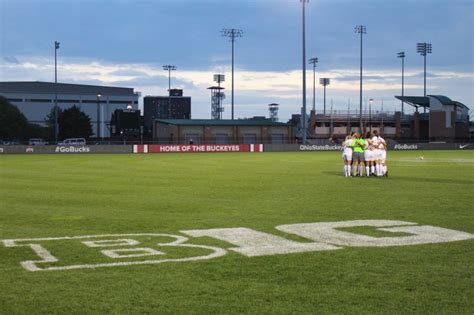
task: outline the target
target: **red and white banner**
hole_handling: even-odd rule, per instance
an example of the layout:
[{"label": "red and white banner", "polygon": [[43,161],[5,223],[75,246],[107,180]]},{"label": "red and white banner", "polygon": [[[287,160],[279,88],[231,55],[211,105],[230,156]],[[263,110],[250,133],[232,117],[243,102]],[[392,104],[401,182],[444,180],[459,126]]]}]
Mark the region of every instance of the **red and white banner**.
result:
[{"label": "red and white banner", "polygon": [[206,144],[202,145],[133,145],[133,153],[218,153],[241,152],[263,152],[263,144],[241,144],[233,145]]}]

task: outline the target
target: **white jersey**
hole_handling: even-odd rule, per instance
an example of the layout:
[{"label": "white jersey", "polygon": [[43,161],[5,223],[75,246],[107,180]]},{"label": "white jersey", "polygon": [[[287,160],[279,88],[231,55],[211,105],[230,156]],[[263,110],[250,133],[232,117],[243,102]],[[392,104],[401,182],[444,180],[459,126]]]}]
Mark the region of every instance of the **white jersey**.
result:
[{"label": "white jersey", "polygon": [[386,159],[386,144],[385,140],[381,137],[379,137],[379,141],[378,148],[380,152],[380,156],[379,159],[383,161],[387,160]]},{"label": "white jersey", "polygon": [[372,145],[375,147],[373,148],[378,148],[379,142],[379,137],[377,136],[373,136],[371,139]]},{"label": "white jersey", "polygon": [[343,158],[346,160],[351,160],[352,158],[352,149],[351,147],[353,139],[348,139],[343,142]]},{"label": "white jersey", "polygon": [[386,144],[385,140],[381,137],[378,137],[378,144],[377,148],[381,150],[384,150],[385,152],[386,148]]}]

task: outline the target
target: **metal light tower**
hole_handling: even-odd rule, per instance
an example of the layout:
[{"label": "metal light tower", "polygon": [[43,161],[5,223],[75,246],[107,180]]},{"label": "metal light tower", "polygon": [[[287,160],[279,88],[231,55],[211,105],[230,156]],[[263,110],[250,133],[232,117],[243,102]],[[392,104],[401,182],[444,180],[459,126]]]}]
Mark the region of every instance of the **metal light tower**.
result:
[{"label": "metal light tower", "polygon": [[302,121],[301,119],[302,127],[302,140],[303,144],[306,144],[307,132],[306,106],[306,42],[305,19],[305,10],[306,4],[310,0],[299,0],[302,4],[302,99],[303,103],[302,110]]},{"label": "metal light tower", "polygon": [[366,34],[366,27],[363,25],[357,25],[355,28],[355,33],[359,33],[360,35],[360,116],[359,118],[360,122],[360,126],[359,127],[361,133],[362,131],[362,93],[363,89],[362,76],[362,70],[363,44],[362,46],[363,40],[363,34]]},{"label": "metal light tower", "polygon": [[211,91],[211,105],[212,119],[222,119],[222,114],[224,110],[222,105],[222,101],[225,97],[224,93],[221,91],[225,89],[221,87],[221,83],[225,81],[225,75],[223,74],[214,74],[214,81],[218,83],[218,86],[209,88]]},{"label": "metal light tower", "polygon": [[309,63],[313,65],[313,107],[312,109],[315,113],[315,73],[316,65],[318,62],[318,58],[316,57],[314,58],[309,59]]},{"label": "metal light tower", "polygon": [[279,104],[273,103],[272,103],[268,105],[269,109],[269,116],[271,121],[277,122],[278,120],[278,116]]},{"label": "metal light tower", "polygon": [[57,144],[58,140],[59,127],[58,120],[58,115],[57,94],[57,51],[60,47],[60,42],[56,41],[54,42],[55,48],[55,141]]},{"label": "metal light tower", "polygon": [[168,119],[171,119],[171,71],[173,71],[177,70],[177,67],[174,65],[163,65],[163,69],[168,71],[169,86],[168,93],[169,93],[168,100]]},{"label": "metal light tower", "polygon": [[328,78],[320,78],[320,84],[324,86],[324,101],[323,114],[326,115],[326,86],[330,85],[330,79]]},{"label": "metal light tower", "polygon": [[432,53],[432,47],[431,43],[417,43],[417,51],[420,55],[424,56],[424,96],[426,96],[426,55]]},{"label": "metal light tower", "polygon": [[217,120],[222,119],[222,117],[223,107],[220,105],[222,100],[225,94],[221,91],[225,89],[219,86],[212,86],[207,89],[211,91],[211,119]]},{"label": "metal light tower", "polygon": [[[402,62],[402,87],[401,92],[402,98],[404,95],[404,66],[405,52],[399,52],[397,55],[398,58],[401,58]],[[403,118],[404,112],[404,102],[402,99],[401,104],[401,114]]]},{"label": "metal light tower", "polygon": [[229,29],[225,29],[221,30],[222,36],[229,37],[231,41],[232,45],[232,78],[231,83],[232,87],[231,96],[231,119],[234,120],[234,45],[236,38],[241,37],[242,37],[243,33],[243,31],[239,29],[236,29],[233,28]]},{"label": "metal light tower", "polygon": [[97,99],[97,121],[96,136],[98,140],[100,137],[100,103],[101,93],[97,93],[96,95]]},{"label": "metal light tower", "polygon": [[171,89],[171,71],[173,71],[177,70],[177,67],[173,65],[163,65],[163,69],[168,71],[169,83],[169,87],[168,91],[172,90]]}]

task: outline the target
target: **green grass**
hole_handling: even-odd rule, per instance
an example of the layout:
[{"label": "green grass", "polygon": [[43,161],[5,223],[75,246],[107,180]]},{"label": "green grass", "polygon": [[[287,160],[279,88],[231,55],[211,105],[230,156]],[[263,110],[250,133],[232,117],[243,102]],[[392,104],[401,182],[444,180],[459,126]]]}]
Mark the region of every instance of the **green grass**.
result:
[{"label": "green grass", "polygon": [[[402,220],[474,233],[474,151],[427,151],[423,152],[389,152],[389,178],[343,178],[340,152],[309,153],[122,155],[22,155],[0,156],[0,239],[71,236],[100,234],[155,233],[180,234],[179,230],[233,227],[245,227],[299,241],[307,240],[275,230],[275,226],[283,224],[370,219]],[[439,244],[377,248],[367,247],[251,258],[230,251],[224,257],[203,261],[60,271],[28,272],[20,266],[20,261],[36,259],[30,248],[6,248],[0,242],[0,314],[86,313],[435,313],[474,314],[474,240]],[[63,240],[46,247],[62,261],[50,265],[108,261],[105,257]],[[190,243],[229,248],[233,245],[206,237],[190,239]],[[169,252],[173,258],[208,254],[202,249],[176,249]],[[369,228],[354,228],[347,231],[375,236],[388,236]],[[142,237],[145,246],[156,240]]]}]

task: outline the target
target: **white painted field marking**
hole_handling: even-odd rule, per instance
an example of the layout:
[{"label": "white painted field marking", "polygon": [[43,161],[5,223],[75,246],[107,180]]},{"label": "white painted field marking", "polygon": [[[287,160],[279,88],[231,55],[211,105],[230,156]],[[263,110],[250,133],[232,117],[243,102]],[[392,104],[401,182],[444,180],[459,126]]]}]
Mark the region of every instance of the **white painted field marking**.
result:
[{"label": "white painted field marking", "polygon": [[[100,251],[106,256],[112,258],[127,258],[142,257],[146,256],[165,255],[163,252],[155,250],[151,248],[132,248],[128,249],[124,249],[104,250]],[[133,254],[120,254],[124,252],[129,253],[136,252]]]},{"label": "white painted field marking", "polygon": [[303,252],[309,252],[316,251],[341,249],[338,247],[323,243],[305,243],[292,241],[273,235],[257,231],[247,228],[225,228],[221,229],[191,230],[180,231],[183,233],[195,237],[199,237],[206,236],[222,240],[237,246],[229,249],[249,257],[256,256],[262,256],[280,254],[285,254]]},{"label": "white painted field marking", "polygon": [[[180,235],[144,233],[142,234],[118,234],[92,235],[68,237],[31,238],[23,239],[17,239],[3,240],[3,244],[7,247],[29,247],[37,254],[40,259],[36,260],[24,261],[20,263],[26,270],[33,271],[71,270],[74,269],[92,269],[102,267],[110,267],[121,266],[138,265],[157,264],[169,262],[181,262],[203,260],[216,258],[224,255],[227,253],[225,249],[210,246],[189,244],[182,244],[189,239]],[[37,265],[48,263],[58,262],[59,260],[54,256],[44,247],[34,242],[65,240],[78,240],[95,238],[126,237],[131,236],[148,236],[167,237],[174,238],[174,241],[167,243],[157,243],[158,246],[197,248],[211,250],[212,254],[184,258],[152,260],[105,263],[91,264],[80,264],[64,266],[56,266],[41,268]],[[31,243],[20,244],[24,242],[29,242]]]},{"label": "white painted field marking", "polygon": [[[342,249],[342,246],[357,247],[376,247],[399,246],[450,242],[474,239],[474,235],[469,233],[427,225],[419,226],[411,222],[388,220],[354,220],[346,221],[281,225],[275,228],[281,231],[300,236],[313,241],[308,243],[289,240],[275,235],[257,231],[247,228],[229,228],[194,230],[185,230],[180,232],[195,237],[202,237],[206,236],[225,241],[236,246],[229,249],[248,257]],[[3,244],[7,247],[30,247],[40,259],[24,261],[20,263],[28,271],[54,270],[65,270],[106,267],[154,264],[169,262],[180,262],[212,259],[225,255],[227,251],[221,248],[203,245],[183,244],[189,239],[180,235],[145,233],[143,234],[117,234],[64,237],[36,238],[2,240]],[[38,242],[64,240],[76,240],[91,248],[97,248],[127,246],[123,248],[104,249],[100,251],[105,256],[114,259],[123,259],[148,256],[165,255],[165,253],[148,247],[130,247],[140,244],[137,240],[130,238],[135,236],[151,236],[175,238],[172,242],[155,244],[161,247],[184,247],[211,250],[212,254],[185,258],[163,259],[159,260],[155,259],[140,261],[128,261],[92,264],[78,264],[62,266],[39,267],[43,264],[60,261]],[[375,237],[337,230],[341,228],[358,227],[361,226],[374,227],[378,230],[388,232],[401,232],[411,234],[407,236],[383,237]],[[95,238],[109,238],[105,240],[82,240]]]},{"label": "white painted field marking", "polygon": [[[356,220],[352,221],[313,223],[284,225],[277,226],[276,229],[289,233],[298,235],[318,242],[322,242],[341,246],[362,247],[376,247],[399,246],[448,242],[471,239],[473,235],[468,233],[447,229],[431,226],[411,226],[417,224],[412,222],[385,220]],[[358,227],[361,226],[368,226],[377,227],[377,230],[389,232],[403,232],[415,235],[408,236],[386,237],[374,237],[348,232],[336,230],[337,228]]]},{"label": "white painted field marking", "polygon": [[117,239],[115,240],[109,240],[89,241],[83,241],[82,243],[89,247],[108,247],[121,246],[125,246],[130,245],[130,246],[139,244],[139,242],[135,240],[131,239]]}]

